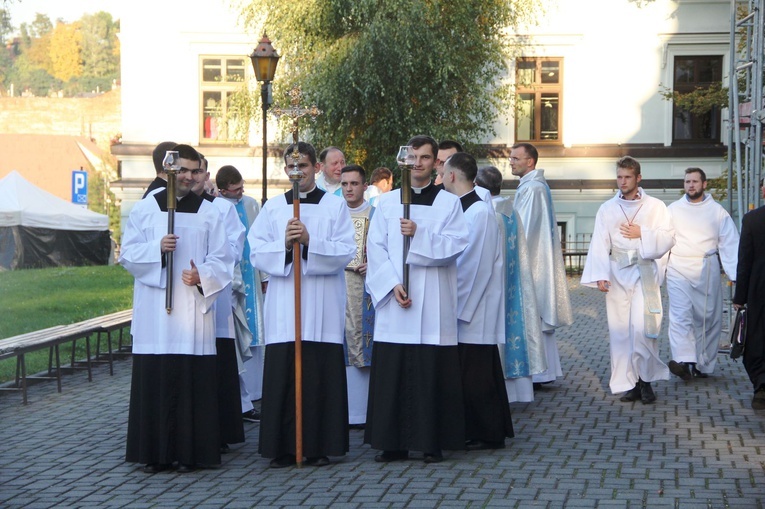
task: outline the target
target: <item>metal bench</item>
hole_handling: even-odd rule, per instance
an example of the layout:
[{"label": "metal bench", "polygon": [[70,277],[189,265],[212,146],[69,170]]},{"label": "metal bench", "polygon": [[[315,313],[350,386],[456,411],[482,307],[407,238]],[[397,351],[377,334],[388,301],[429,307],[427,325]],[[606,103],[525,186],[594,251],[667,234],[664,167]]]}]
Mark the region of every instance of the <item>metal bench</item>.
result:
[{"label": "metal bench", "polygon": [[[17,358],[15,383],[9,387],[0,387],[0,390],[21,390],[24,404],[28,404],[27,389],[29,379],[56,379],[58,392],[62,391],[61,378],[60,345],[72,342],[72,361],[70,368],[75,369],[81,364],[85,364],[88,371],[88,380],[92,382],[92,362],[109,362],[111,376],[113,373],[113,358],[111,333],[120,330],[120,350],[122,346],[122,330],[130,325],[132,320],[132,310],[126,310],[68,325],[61,325],[27,333],[0,340],[0,360],[13,357]],[[43,349],[49,348],[49,358],[47,374],[27,375],[25,354]],[[78,339],[86,339],[86,361],[75,361],[75,346]],[[106,360],[100,360],[100,347],[102,334],[106,334],[107,342]],[[96,358],[91,358],[90,337],[97,334]]]}]

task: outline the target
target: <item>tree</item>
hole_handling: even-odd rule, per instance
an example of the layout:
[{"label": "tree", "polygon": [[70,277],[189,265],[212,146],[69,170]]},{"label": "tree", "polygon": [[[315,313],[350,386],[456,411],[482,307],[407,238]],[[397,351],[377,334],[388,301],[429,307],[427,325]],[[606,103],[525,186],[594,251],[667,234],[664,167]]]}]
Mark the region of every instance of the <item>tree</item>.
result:
[{"label": "tree", "polygon": [[9,12],[4,9],[0,9],[0,46],[5,44],[6,37],[12,33],[14,28],[11,22],[11,17]]},{"label": "tree", "polygon": [[414,134],[426,133],[438,138],[452,138],[475,143],[491,132],[498,115],[507,108],[509,88],[501,82],[507,71],[506,60],[511,53],[505,31],[533,18],[540,3],[524,0],[317,0],[310,2],[282,2],[278,0],[254,0],[243,10],[243,19],[253,28],[264,27],[284,57],[276,87],[277,100],[286,104],[285,93],[294,84],[300,85],[307,100],[316,103],[325,113],[316,119],[311,140],[318,146],[336,145],[344,148],[350,160],[371,167],[382,164],[392,165],[397,147]]},{"label": "tree", "polygon": [[6,79],[6,83],[13,83],[18,93],[25,91],[29,91],[36,96],[45,96],[52,90],[56,90],[60,89],[61,83],[41,68],[31,61],[26,53],[22,53],[15,61],[11,71]]},{"label": "tree", "polygon": [[51,34],[49,54],[50,56],[50,67],[48,71],[52,76],[64,82],[69,82],[73,77],[78,77],[82,75],[82,62],[80,56],[80,52],[82,35],[77,24],[68,24],[59,22]]},{"label": "tree", "polygon": [[111,14],[102,11],[91,15],[84,15],[80,21],[82,37],[82,45],[83,75],[90,77],[116,77],[119,64],[119,57],[115,58],[115,48],[117,44],[116,34],[119,26],[113,21]]},{"label": "tree", "polygon": [[53,25],[50,19],[47,15],[40,13],[36,13],[35,20],[31,23],[30,30],[30,35],[35,38],[39,38],[45,36],[53,30]]}]

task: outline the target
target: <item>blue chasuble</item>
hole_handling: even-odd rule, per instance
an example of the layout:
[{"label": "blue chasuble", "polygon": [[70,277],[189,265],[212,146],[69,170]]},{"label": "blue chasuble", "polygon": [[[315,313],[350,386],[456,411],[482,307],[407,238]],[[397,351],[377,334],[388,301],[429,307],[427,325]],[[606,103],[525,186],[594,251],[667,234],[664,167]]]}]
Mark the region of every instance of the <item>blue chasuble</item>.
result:
[{"label": "blue chasuble", "polygon": [[[256,294],[257,289],[254,285],[259,285],[261,281],[256,281],[255,276],[256,272],[250,261],[250,248],[248,240],[245,238],[243,256],[240,264],[240,268],[245,290],[245,310],[248,328],[251,331],[253,338],[250,346],[258,346],[263,344],[262,338],[258,338]],[[239,200],[235,205],[238,215],[246,230],[246,234],[249,234],[250,227],[243,201]]]},{"label": "blue chasuble", "polygon": [[504,347],[505,363],[505,377],[510,378],[518,378],[530,376],[530,368],[525,328],[523,296],[520,271],[521,267],[517,245],[518,237],[517,223],[513,215],[508,216],[500,212],[502,234],[506,240],[504,252],[505,256],[505,343]]}]

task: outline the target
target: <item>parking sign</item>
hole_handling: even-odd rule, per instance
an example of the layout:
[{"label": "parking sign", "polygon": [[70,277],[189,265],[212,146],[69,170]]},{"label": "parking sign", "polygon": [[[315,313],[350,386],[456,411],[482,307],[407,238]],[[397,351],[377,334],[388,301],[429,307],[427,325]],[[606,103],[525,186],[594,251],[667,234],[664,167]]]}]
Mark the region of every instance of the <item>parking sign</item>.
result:
[{"label": "parking sign", "polygon": [[80,206],[87,207],[88,201],[87,193],[88,189],[88,175],[86,171],[76,170],[72,170],[72,203]]}]

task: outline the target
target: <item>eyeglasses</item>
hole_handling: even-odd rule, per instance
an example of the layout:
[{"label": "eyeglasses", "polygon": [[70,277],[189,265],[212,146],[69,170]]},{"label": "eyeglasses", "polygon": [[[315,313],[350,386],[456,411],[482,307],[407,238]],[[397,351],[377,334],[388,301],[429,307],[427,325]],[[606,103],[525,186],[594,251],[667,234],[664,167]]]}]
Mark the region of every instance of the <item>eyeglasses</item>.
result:
[{"label": "eyeglasses", "polygon": [[296,166],[295,164],[291,164],[287,165],[287,169],[292,170],[294,170],[297,166],[300,170],[304,170],[312,166],[311,165],[310,163],[300,163]]},{"label": "eyeglasses", "polygon": [[202,169],[193,169],[193,170],[182,167],[178,170],[178,174],[183,174],[189,172],[193,175],[198,175],[206,172],[206,170]]}]

